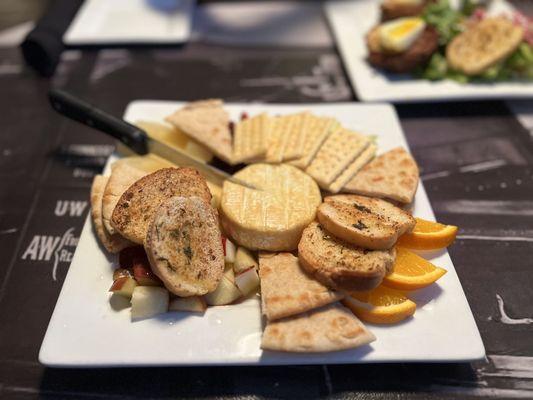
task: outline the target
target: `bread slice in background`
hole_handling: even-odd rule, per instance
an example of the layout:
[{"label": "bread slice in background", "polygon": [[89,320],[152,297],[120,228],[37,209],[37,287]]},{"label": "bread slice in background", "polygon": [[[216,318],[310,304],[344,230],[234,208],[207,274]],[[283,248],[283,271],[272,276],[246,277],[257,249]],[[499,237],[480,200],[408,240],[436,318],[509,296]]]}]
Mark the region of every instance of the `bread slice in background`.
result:
[{"label": "bread slice in background", "polygon": [[307,272],[326,286],[335,290],[355,291],[370,290],[376,287],[381,283],[384,276],[391,271],[395,258],[395,252],[394,248],[387,250],[369,250],[358,247],[334,237],[327,232],[318,222],[312,222],[304,231],[298,247],[298,257],[301,265]]},{"label": "bread slice in background", "polygon": [[344,192],[353,193],[367,196],[393,200],[403,204],[409,204],[412,202],[418,186],[419,178],[419,170],[416,162],[410,154],[403,148],[398,147],[380,155],[366,165],[346,184],[342,190]]},{"label": "bread slice in background", "polygon": [[203,295],[215,290],[224,272],[224,256],[217,214],[205,198],[195,197],[182,197],[176,196],[162,200],[150,223],[144,246],[154,273],[162,280],[165,286],[170,292],[183,297]]},{"label": "bread slice in background", "polygon": [[106,249],[108,251],[112,253],[116,253],[123,249],[135,245],[132,242],[124,238],[118,234],[112,234],[108,233],[103,224],[102,211],[102,202],[104,190],[109,178],[108,176],[96,175],[93,180],[90,197],[91,207],[91,215],[95,231],[101,243]]},{"label": "bread slice in background", "polygon": [[337,302],[305,313],[275,321],[268,322],[262,337],[261,346],[262,350],[269,350],[289,352],[301,352],[305,353],[335,351],[354,348],[374,342],[375,337],[349,309],[348,309]]},{"label": "bread slice in background", "polygon": [[524,38],[524,28],[505,17],[491,17],[482,20],[469,29],[456,36],[449,44],[446,48],[446,58],[451,67],[455,70],[462,72],[467,75],[474,76],[482,73],[492,66],[497,64],[502,61],[515,51]]},{"label": "bread slice in background", "polygon": [[332,291],[311,277],[300,267],[298,258],[290,253],[260,253],[259,260],[259,274],[261,282],[261,292],[262,312],[270,321],[302,313],[342,299],[344,295],[339,292]]},{"label": "bread slice in background", "polygon": [[389,249],[395,244],[399,236],[414,229],[416,221],[408,212],[393,205],[385,200],[356,195],[342,195],[327,196],[317,210],[317,218],[321,225],[331,234],[345,241],[360,247],[370,249]]},{"label": "bread slice in background", "polygon": [[174,196],[181,196],[186,197],[197,196],[209,203],[211,199],[211,194],[204,178],[196,169],[186,168],[164,168],[150,174],[138,180],[124,192],[117,203],[112,215],[111,222],[116,231],[135,243],[143,244],[150,223],[163,201]]}]

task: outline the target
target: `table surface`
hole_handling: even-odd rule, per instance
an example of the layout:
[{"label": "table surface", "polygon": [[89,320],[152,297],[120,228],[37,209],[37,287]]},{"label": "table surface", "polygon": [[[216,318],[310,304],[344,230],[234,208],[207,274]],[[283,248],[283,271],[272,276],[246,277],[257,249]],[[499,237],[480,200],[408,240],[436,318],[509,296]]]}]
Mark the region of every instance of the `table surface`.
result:
[{"label": "table surface", "polygon": [[[46,398],[70,399],[131,398],[307,398],[323,397],[352,399],[533,398],[533,149],[532,138],[503,101],[401,105],[396,108],[412,151],[421,169],[421,176],[438,219],[461,227],[457,241],[449,249],[486,347],[488,360],[471,364],[393,364],[289,367],[240,367],[120,369],[49,369],[38,364],[37,354],[89,208],[88,198],[92,177],[100,171],[114,147],[113,141],[51,113],[45,97],[50,86],[65,88],[119,115],[132,99],[192,100],[207,97],[220,97],[228,101],[297,102],[328,102],[356,100],[347,80],[339,55],[333,46],[297,48],[232,46],[196,41],[180,48],[129,48],[68,50],[52,80],[41,79],[25,69],[16,47],[0,47],[1,122],[0,153],[0,291],[0,398],[19,399]],[[532,103],[520,104],[531,115]],[[76,240],[61,241],[71,233]]]}]

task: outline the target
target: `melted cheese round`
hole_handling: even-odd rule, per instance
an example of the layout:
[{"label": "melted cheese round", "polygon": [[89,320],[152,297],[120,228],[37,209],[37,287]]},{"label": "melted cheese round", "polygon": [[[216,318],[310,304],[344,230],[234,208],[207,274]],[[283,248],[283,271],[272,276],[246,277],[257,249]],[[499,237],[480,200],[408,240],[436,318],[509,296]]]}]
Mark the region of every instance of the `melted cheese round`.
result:
[{"label": "melted cheese round", "polygon": [[235,177],[249,183],[262,190],[253,190],[227,181],[224,183],[221,204],[221,221],[225,231],[232,239],[240,245],[252,250],[284,251],[296,249],[303,230],[308,224],[314,220],[317,208],[321,202],[321,197],[319,187],[311,177],[298,169],[289,165],[253,164],[236,173]]}]

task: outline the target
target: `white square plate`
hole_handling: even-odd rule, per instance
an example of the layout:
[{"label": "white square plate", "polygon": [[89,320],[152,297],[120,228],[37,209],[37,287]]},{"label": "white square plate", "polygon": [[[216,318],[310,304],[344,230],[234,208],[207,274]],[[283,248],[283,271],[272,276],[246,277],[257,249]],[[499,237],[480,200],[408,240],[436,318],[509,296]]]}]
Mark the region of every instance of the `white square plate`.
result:
[{"label": "white square plate", "polygon": [[86,0],[76,15],[73,21],[63,37],[64,43],[68,45],[123,44],[159,44],[182,43],[188,40],[191,30],[191,22],[195,0]]},{"label": "white square plate", "polygon": [[[432,82],[427,80],[412,78],[407,75],[384,74],[373,67],[366,61],[367,49],[365,41],[366,33],[379,22],[380,14],[379,6],[380,1],[372,0],[337,0],[325,2],[326,14],[334,34],[350,80],[360,100],[367,101],[415,102],[420,101],[441,101],[483,99],[522,98],[531,98],[533,94],[533,83],[521,82],[506,82],[475,84],[462,84],[449,80]],[[512,8],[504,1],[495,0],[491,13],[509,12]]]},{"label": "white square plate", "polygon": [[[393,326],[369,326],[378,339],[370,345],[353,350],[318,354],[296,354],[260,351],[262,324],[259,299],[247,300],[241,304],[208,308],[204,316],[175,312],[131,323],[129,309],[115,311],[110,304],[108,290],[112,282],[112,259],[102,251],[92,230],[91,221],[87,219],[39,354],[40,363],[51,366],[81,366],[85,367],[242,364],[257,365],[357,363],[384,362],[454,362],[482,359],[485,354],[483,344],[462,288],[447,252],[440,252],[431,258],[432,262],[448,270],[437,285],[413,293],[412,298],[418,305],[415,317]],[[390,105],[366,105],[351,103],[322,105],[303,104],[287,105],[230,104],[226,107],[235,121],[243,110],[251,114],[266,111],[273,115],[309,110],[318,115],[336,117],[345,127],[376,136],[380,151],[407,145],[394,110]],[[124,118],[129,121],[144,120],[160,121],[184,103],[156,101],[135,101],[128,106]],[[428,219],[435,219],[424,189],[421,184],[416,195],[414,215]]]}]

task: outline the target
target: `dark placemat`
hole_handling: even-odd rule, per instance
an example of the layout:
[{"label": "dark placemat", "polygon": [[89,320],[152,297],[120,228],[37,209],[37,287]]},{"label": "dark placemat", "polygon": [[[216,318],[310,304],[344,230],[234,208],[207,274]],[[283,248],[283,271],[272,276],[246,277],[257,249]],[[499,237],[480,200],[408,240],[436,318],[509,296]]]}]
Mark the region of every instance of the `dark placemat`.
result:
[{"label": "dark placemat", "polygon": [[[533,252],[532,205],[533,182],[531,168],[533,154],[530,137],[501,102],[486,102],[402,106],[397,108],[412,150],[421,167],[422,177],[438,219],[461,226],[460,236],[450,252],[487,348],[488,361],[471,364],[420,364],[283,367],[170,368],[94,370],[47,369],[37,363],[37,354],[87,212],[91,177],[100,171],[113,146],[107,138],[61,118],[50,111],[45,98],[49,83],[20,69],[12,74],[0,75],[0,84],[7,96],[0,97],[5,130],[0,137],[2,153],[0,164],[1,247],[5,262],[0,265],[0,397],[4,398],[193,398],[197,397],[278,398],[310,398],[329,395],[336,398],[502,398],[533,397],[533,360],[531,310],[533,295],[530,256]],[[310,102],[352,100],[352,96],[337,55],[326,49],[303,50],[247,50],[191,44],[186,49],[67,51],[52,84],[67,89],[119,115],[130,100],[141,98],[188,100],[219,95],[229,101]],[[1,49],[0,55],[4,62],[21,65],[17,51]]]}]

